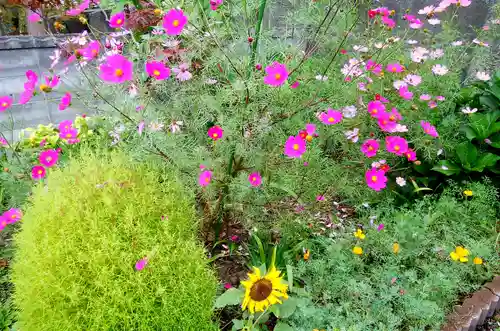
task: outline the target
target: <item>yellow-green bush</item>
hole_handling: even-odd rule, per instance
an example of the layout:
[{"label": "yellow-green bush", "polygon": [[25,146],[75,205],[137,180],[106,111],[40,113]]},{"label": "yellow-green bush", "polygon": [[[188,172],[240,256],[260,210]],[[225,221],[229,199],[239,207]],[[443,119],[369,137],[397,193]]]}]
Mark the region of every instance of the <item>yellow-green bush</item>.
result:
[{"label": "yellow-green bush", "polygon": [[[51,171],[47,180],[48,186],[39,185],[34,189],[32,200],[26,209],[21,232],[14,236],[18,249],[13,267],[12,278],[15,285],[15,302],[19,310],[19,326],[22,331],[159,330],[216,330],[212,318],[212,306],[217,284],[214,275],[207,266],[201,246],[196,241],[196,220],[192,203],[183,193],[173,174],[160,173],[144,165],[133,164],[122,155],[114,154],[105,156],[86,153],[61,170]],[[141,271],[135,270],[135,263],[143,257],[148,257],[148,265]]]}]

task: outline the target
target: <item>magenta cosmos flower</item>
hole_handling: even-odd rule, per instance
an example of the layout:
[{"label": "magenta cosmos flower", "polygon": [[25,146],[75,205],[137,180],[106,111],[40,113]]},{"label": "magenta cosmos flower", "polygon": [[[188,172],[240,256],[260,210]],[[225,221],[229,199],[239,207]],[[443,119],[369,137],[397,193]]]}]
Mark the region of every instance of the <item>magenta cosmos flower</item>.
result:
[{"label": "magenta cosmos flower", "polygon": [[435,127],[430,124],[430,123],[425,121],[421,121],[420,123],[425,133],[433,137],[437,137],[439,136],[437,131]]},{"label": "magenta cosmos flower", "polygon": [[62,132],[70,130],[72,127],[73,129],[73,122],[70,120],[66,120],[59,123],[58,128],[59,132]]},{"label": "magenta cosmos flower", "polygon": [[399,73],[404,71],[404,67],[398,63],[387,64],[386,70],[389,72],[395,73]]},{"label": "magenta cosmos flower", "polygon": [[54,166],[57,162],[58,160],[59,154],[56,150],[50,149],[52,150],[46,150],[41,152],[39,156],[39,161],[42,165],[46,167],[50,167]]},{"label": "magenta cosmos flower", "polygon": [[115,54],[107,57],[105,62],[100,67],[100,78],[104,81],[112,84],[121,83],[127,81],[132,80],[133,72],[133,63],[123,56],[119,54]]},{"label": "magenta cosmos flower", "polygon": [[395,20],[392,19],[387,16],[382,16],[381,20],[383,24],[387,26],[387,27],[392,29],[393,28],[397,25],[396,24]]},{"label": "magenta cosmos flower", "polygon": [[306,149],[306,144],[305,140],[297,136],[290,136],[286,142],[285,145],[284,150],[284,154],[289,157],[292,158],[299,158],[305,153]]},{"label": "magenta cosmos flower", "polygon": [[377,119],[378,124],[381,130],[385,132],[391,132],[395,129],[397,125],[397,121],[396,116],[390,113],[385,112],[381,112],[383,113],[380,113]]},{"label": "magenta cosmos flower", "polygon": [[36,13],[33,13],[28,16],[28,21],[33,23],[37,23],[37,22],[41,21],[41,19],[40,15]]},{"label": "magenta cosmos flower", "polygon": [[399,88],[399,94],[403,99],[407,100],[411,100],[413,97],[413,93],[409,91],[409,90],[407,86],[403,86]]},{"label": "magenta cosmos flower", "polygon": [[384,171],[374,168],[372,168],[365,173],[365,177],[367,185],[372,189],[376,191],[380,191],[382,189],[386,187],[387,178]]},{"label": "magenta cosmos flower", "polygon": [[71,105],[72,97],[72,96],[70,92],[67,92],[61,99],[61,100],[58,107],[59,110],[62,111],[69,107]]},{"label": "magenta cosmos flower", "polygon": [[329,108],[328,108],[327,112],[322,112],[319,116],[319,118],[322,122],[323,123],[327,125],[331,125],[336,124],[342,121],[343,116],[342,112]]},{"label": "magenta cosmos flower", "polygon": [[397,155],[402,155],[408,151],[408,145],[407,141],[403,138],[399,136],[390,136],[386,137],[386,148],[388,152],[393,153]]},{"label": "magenta cosmos flower", "polygon": [[181,9],[170,9],[163,18],[163,27],[168,35],[177,35],[181,34],[184,27],[187,24],[188,20]]},{"label": "magenta cosmos flower", "polygon": [[45,177],[46,175],[46,170],[43,166],[39,165],[37,165],[32,167],[31,174],[32,179],[37,180],[39,180]]},{"label": "magenta cosmos flower", "polygon": [[213,139],[215,141],[222,138],[223,136],[223,130],[221,127],[217,126],[211,126],[213,127],[209,128],[207,133],[209,137]]},{"label": "magenta cosmos flower", "polygon": [[366,70],[373,72],[375,75],[379,76],[382,72],[382,66],[371,59],[369,59],[366,63]]},{"label": "magenta cosmos flower", "polygon": [[381,101],[375,100],[377,101],[370,101],[368,104],[367,109],[371,116],[375,118],[377,118],[384,112],[385,112],[386,107],[385,106]]},{"label": "magenta cosmos flower", "polygon": [[21,220],[22,218],[22,213],[19,209],[13,208],[11,208],[2,215],[5,219],[7,224],[12,224],[17,222]]},{"label": "magenta cosmos flower", "polygon": [[224,0],[210,0],[210,6],[211,10],[217,10],[220,5],[222,5],[223,1]]},{"label": "magenta cosmos flower", "polygon": [[252,186],[256,187],[260,186],[262,182],[262,178],[260,174],[257,172],[253,172],[255,173],[251,173],[248,178],[249,181]]},{"label": "magenta cosmos flower", "polygon": [[289,75],[285,65],[278,62],[273,62],[273,63],[265,68],[266,75],[264,78],[264,83],[271,86],[280,86],[288,79],[288,75]]},{"label": "magenta cosmos flower", "polygon": [[82,50],[82,54],[85,59],[87,60],[91,60],[95,58],[99,55],[100,48],[100,44],[99,42],[94,40],[95,41],[90,42],[87,47]]},{"label": "magenta cosmos flower", "polygon": [[0,111],[2,112],[9,108],[12,104],[13,101],[11,97],[7,96],[3,96],[1,97],[0,98]]},{"label": "magenta cosmos flower", "polygon": [[198,180],[198,184],[203,187],[209,185],[211,181],[212,175],[212,171],[206,170],[200,173]]},{"label": "magenta cosmos flower", "polygon": [[73,8],[67,11],[66,14],[70,16],[76,16],[80,14],[86,9],[88,8],[90,4],[90,0],[84,0],[82,3],[75,8]]},{"label": "magenta cosmos flower", "polygon": [[0,232],[7,226],[7,222],[5,218],[2,216],[0,216]]},{"label": "magenta cosmos flower", "polygon": [[120,28],[124,25],[125,21],[125,13],[123,12],[118,12],[110,17],[109,26],[113,28]]},{"label": "magenta cosmos flower", "polygon": [[72,141],[77,138],[78,134],[78,130],[75,128],[71,127],[70,129],[60,132],[59,135],[60,138],[69,141],[67,142]]},{"label": "magenta cosmos flower", "polygon": [[412,162],[417,160],[416,153],[413,149],[409,148],[408,148],[407,152],[404,153],[408,161]]},{"label": "magenta cosmos flower", "polygon": [[376,154],[379,148],[379,144],[377,140],[373,139],[368,139],[363,143],[361,147],[361,151],[369,158],[370,158],[377,155]]},{"label": "magenta cosmos flower", "polygon": [[158,80],[163,80],[169,77],[170,75],[170,69],[167,67],[161,62],[155,61],[150,61],[152,62],[147,62],[145,66],[145,69],[148,75],[157,79]]},{"label": "magenta cosmos flower", "polygon": [[147,258],[146,257],[137,261],[135,265],[135,269],[138,271],[139,271],[143,270],[146,266],[148,262]]}]

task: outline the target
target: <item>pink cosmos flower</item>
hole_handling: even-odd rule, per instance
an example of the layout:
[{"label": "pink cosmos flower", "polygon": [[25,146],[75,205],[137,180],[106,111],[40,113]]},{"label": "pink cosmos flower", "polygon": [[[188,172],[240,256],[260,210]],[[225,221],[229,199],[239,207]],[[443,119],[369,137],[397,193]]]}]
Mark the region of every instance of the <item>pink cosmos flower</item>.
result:
[{"label": "pink cosmos flower", "polygon": [[39,180],[45,177],[46,175],[46,171],[44,167],[40,165],[35,165],[37,166],[32,167],[31,175],[32,179],[37,180]]},{"label": "pink cosmos flower", "polygon": [[299,158],[305,153],[306,149],[306,141],[297,136],[290,136],[286,142],[285,145],[284,150],[284,154],[289,157],[292,158]]},{"label": "pink cosmos flower", "polygon": [[342,121],[343,114],[339,111],[329,108],[328,108],[327,112],[322,112],[319,116],[319,118],[322,122],[323,123],[327,125],[331,125],[336,124]]},{"label": "pink cosmos flower", "polygon": [[411,29],[419,29],[423,27],[424,26],[424,22],[417,18],[416,18],[412,20],[409,25]]},{"label": "pink cosmos flower", "polygon": [[41,21],[41,19],[40,15],[36,13],[33,13],[28,16],[28,21],[33,23],[37,23],[37,22]]},{"label": "pink cosmos flower", "polygon": [[107,57],[105,63],[101,64],[100,69],[100,78],[104,81],[111,84],[123,83],[123,82],[132,80],[133,72],[133,63],[123,56],[119,54],[115,54]]},{"label": "pink cosmos flower", "polygon": [[86,48],[82,49],[82,53],[84,58],[87,60],[91,60],[95,58],[99,55],[100,48],[100,44],[99,42],[94,40],[95,41],[91,41]]},{"label": "pink cosmos flower", "polygon": [[211,10],[217,10],[220,5],[222,5],[223,1],[224,0],[210,0],[210,6]]},{"label": "pink cosmos flower", "polygon": [[5,219],[7,224],[12,224],[17,222],[21,220],[23,215],[22,216],[22,212],[18,209],[14,208],[11,208],[2,215]]},{"label": "pink cosmos flower", "polygon": [[0,216],[0,232],[7,226],[7,222],[5,218],[6,217]]},{"label": "pink cosmos flower", "polygon": [[403,99],[407,100],[411,100],[413,97],[413,93],[409,91],[407,86],[402,86],[399,90],[399,94]]},{"label": "pink cosmos flower", "polygon": [[77,142],[78,141],[75,141],[78,135],[78,130],[75,128],[72,127],[67,130],[59,132],[60,139],[61,138],[65,140],[70,144]]},{"label": "pink cosmos flower", "polygon": [[275,87],[280,86],[288,79],[288,75],[289,75],[285,65],[278,62],[273,62],[273,63],[265,68],[266,75],[264,78],[264,83],[268,85],[273,86]]},{"label": "pink cosmos flower", "polygon": [[66,120],[59,123],[58,128],[59,132],[64,132],[70,130],[72,127],[73,129],[73,122],[70,120]]},{"label": "pink cosmos flower", "polygon": [[187,24],[188,20],[181,9],[170,9],[163,18],[163,27],[168,35],[180,35],[185,25]]},{"label": "pink cosmos flower", "polygon": [[371,59],[369,59],[366,63],[366,70],[373,72],[374,74],[378,76],[382,74],[382,65],[377,63]]},{"label": "pink cosmos flower", "polygon": [[125,14],[123,11],[115,14],[110,17],[109,26],[113,28],[120,28],[124,25],[125,21]]},{"label": "pink cosmos flower", "polygon": [[381,102],[377,100],[378,101],[370,101],[368,104],[367,109],[371,116],[375,118],[378,118],[380,114],[381,114],[386,111],[384,110],[386,109],[385,105]]},{"label": "pink cosmos flower", "polygon": [[200,173],[198,180],[198,184],[203,187],[207,186],[210,184],[212,176],[212,171],[206,170]]},{"label": "pink cosmos flower", "polygon": [[399,73],[404,71],[404,67],[398,63],[391,63],[393,64],[388,64],[386,68],[386,71],[394,73]]},{"label": "pink cosmos flower", "polygon": [[62,111],[69,107],[71,105],[72,97],[72,96],[70,92],[67,92],[61,99],[61,100],[58,107],[59,110]]},{"label": "pink cosmos flower", "polygon": [[9,108],[12,104],[13,101],[11,97],[7,96],[3,96],[1,97],[0,98],[0,112],[2,112]]},{"label": "pink cosmos flower", "polygon": [[381,19],[383,24],[392,29],[393,28],[397,25],[396,24],[395,20],[392,19],[387,16],[382,16],[382,18]]},{"label": "pink cosmos flower", "polygon": [[170,75],[170,69],[167,67],[161,62],[156,61],[152,61],[150,62],[146,62],[145,69],[148,75],[157,79],[158,80],[163,80],[169,77]]},{"label": "pink cosmos flower", "polygon": [[67,15],[70,16],[76,16],[81,14],[84,10],[88,8],[90,4],[90,0],[84,0],[81,4],[74,8],[67,11],[66,12]]},{"label": "pink cosmos flower", "polygon": [[428,102],[428,107],[432,109],[437,107],[437,102],[433,100],[432,100]]},{"label": "pink cosmos flower", "polygon": [[300,83],[299,81],[295,81],[290,87],[290,88],[295,89],[298,87],[299,87]]},{"label": "pink cosmos flower", "polygon": [[34,94],[34,90],[32,89],[26,89],[20,94],[19,103],[20,104],[25,104],[30,101]]},{"label": "pink cosmos flower", "polygon": [[325,197],[323,195],[319,195],[316,197],[316,201],[320,202],[325,200]]},{"label": "pink cosmos flower", "polygon": [[364,153],[366,157],[370,158],[374,156],[376,156],[376,154],[379,148],[379,144],[377,140],[373,139],[368,139],[363,143],[361,147],[361,151]]},{"label": "pink cosmos flower", "polygon": [[231,283],[225,283],[224,286],[225,289],[227,290],[231,288],[232,288],[232,287]]},{"label": "pink cosmos flower", "polygon": [[56,150],[50,149],[52,150],[46,150],[41,152],[39,156],[39,161],[42,165],[46,167],[50,167],[54,166],[57,162],[58,160],[59,154]]},{"label": "pink cosmos flower", "polygon": [[393,153],[397,155],[402,155],[408,151],[408,145],[407,141],[403,138],[399,136],[390,136],[386,137],[386,148],[388,152]]},{"label": "pink cosmos flower", "polygon": [[420,100],[427,101],[431,100],[432,96],[427,94],[424,94],[420,96]]},{"label": "pink cosmos flower", "polygon": [[445,97],[443,96],[436,96],[436,100],[440,101],[444,101],[445,99]]},{"label": "pink cosmos flower", "polygon": [[372,168],[365,173],[365,177],[367,185],[372,189],[376,191],[379,191],[386,187],[387,178],[384,171],[376,169],[377,168]]},{"label": "pink cosmos flower", "polygon": [[397,120],[396,116],[390,113],[386,112],[381,112],[377,118],[377,122],[381,130],[385,132],[391,132],[396,128],[397,124]]},{"label": "pink cosmos flower", "polygon": [[142,121],[138,124],[138,128],[137,128],[139,136],[141,136],[144,128],[145,127],[145,123],[146,122]]},{"label": "pink cosmos flower", "polygon": [[223,130],[221,127],[217,126],[211,126],[213,127],[209,128],[207,133],[209,137],[213,139],[215,141],[222,138],[223,136]]},{"label": "pink cosmos flower", "polygon": [[417,160],[416,153],[413,149],[409,148],[408,148],[407,152],[404,153],[408,161],[412,162]]},{"label": "pink cosmos flower", "polygon": [[36,84],[38,81],[38,76],[34,71],[30,70],[27,70],[25,74],[28,80],[28,81],[33,82]]},{"label": "pink cosmos flower", "polygon": [[192,74],[188,71],[189,67],[189,64],[187,63],[181,63],[178,68],[173,68],[172,71],[176,74],[176,78],[181,81],[186,81],[191,79],[192,78]]},{"label": "pink cosmos flower", "polygon": [[[317,136],[316,131],[316,125],[309,123],[305,125],[305,130],[308,136]],[[307,138],[307,136],[306,135],[306,140]]]},{"label": "pink cosmos flower", "polygon": [[379,232],[383,230],[385,226],[383,225],[385,224],[381,223],[377,226],[377,231]]},{"label": "pink cosmos flower", "polygon": [[421,76],[412,74],[408,74],[404,79],[404,82],[410,85],[414,86],[418,86],[422,81],[422,80]]},{"label": "pink cosmos flower", "polygon": [[436,128],[430,124],[431,123],[425,121],[421,121],[420,123],[425,133],[433,137],[437,137],[439,136],[437,130],[436,132]]},{"label": "pink cosmos flower", "polygon": [[145,257],[136,262],[135,267],[136,270],[139,271],[143,270],[146,266],[148,262],[147,258]]},{"label": "pink cosmos flower", "polygon": [[260,186],[262,182],[262,178],[260,174],[257,172],[253,172],[255,173],[251,173],[248,178],[249,181],[252,186],[256,187]]}]

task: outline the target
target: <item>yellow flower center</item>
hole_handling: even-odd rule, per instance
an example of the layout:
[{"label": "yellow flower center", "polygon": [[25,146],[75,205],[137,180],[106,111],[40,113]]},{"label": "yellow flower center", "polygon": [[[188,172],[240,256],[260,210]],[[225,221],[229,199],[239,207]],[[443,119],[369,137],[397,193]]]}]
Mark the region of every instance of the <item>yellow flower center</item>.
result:
[{"label": "yellow flower center", "polygon": [[278,80],[282,77],[281,76],[278,72],[276,75],[275,73],[275,79]]},{"label": "yellow flower center", "polygon": [[44,84],[41,84],[39,88],[42,92],[46,92],[50,91],[50,87],[49,89],[48,85]]},{"label": "yellow flower center", "polygon": [[392,115],[388,118],[392,121],[395,121],[395,117],[396,116]]},{"label": "yellow flower center", "polygon": [[372,112],[373,114],[377,114],[378,110],[376,109],[375,108]]},{"label": "yellow flower center", "polygon": [[159,76],[160,75],[160,71],[156,70],[154,70],[153,73],[154,76]]},{"label": "yellow flower center", "polygon": [[213,135],[212,135],[215,139],[216,137],[217,139],[218,135],[217,133],[213,133]]},{"label": "yellow flower center", "polygon": [[52,159],[52,157],[48,156],[46,159],[47,162],[50,162]]},{"label": "yellow flower center", "polygon": [[394,66],[392,69],[392,72],[396,72],[397,70],[396,66],[395,68]]},{"label": "yellow flower center", "polygon": [[123,21],[122,19],[118,19],[116,22],[116,24],[120,25],[121,23],[122,25]]},{"label": "yellow flower center", "polygon": [[368,150],[371,151],[374,149],[372,146],[368,146]]},{"label": "yellow flower center", "polygon": [[299,149],[299,145],[298,144],[294,144],[293,147],[294,150],[298,150]]},{"label": "yellow flower center", "polygon": [[178,27],[180,23],[179,20],[178,21],[177,19],[173,21],[172,24],[174,27]]},{"label": "yellow flower center", "polygon": [[333,117],[329,117],[328,120],[328,122],[334,122],[334,118]]},{"label": "yellow flower center", "polygon": [[71,138],[72,136],[72,134],[71,133],[67,133],[66,136],[67,138]]},{"label": "yellow flower center", "polygon": [[267,299],[273,290],[271,281],[270,281],[266,279],[261,279],[254,283],[250,290],[250,297],[255,301],[263,301]]},{"label": "yellow flower center", "polygon": [[159,10],[158,8],[154,10],[154,14],[158,16],[161,15],[162,12],[160,8]]},{"label": "yellow flower center", "polygon": [[96,49],[94,49],[90,52],[94,55],[98,55],[96,54],[98,53]]},{"label": "yellow flower center", "polygon": [[7,102],[3,102],[1,105],[3,106],[1,107],[7,107],[8,103],[7,105]]},{"label": "yellow flower center", "polygon": [[205,182],[207,182],[207,184],[210,180],[210,178],[209,177],[205,177]]},{"label": "yellow flower center", "polygon": [[124,75],[122,74],[124,74],[122,69],[116,69],[115,72],[115,76],[120,77]]},{"label": "yellow flower center", "polygon": [[473,194],[474,193],[470,190],[466,190],[462,193],[464,193],[464,195],[468,196],[472,196]]},{"label": "yellow flower center", "polygon": [[40,175],[43,173],[43,170],[40,169],[40,171],[39,169],[37,173]]},{"label": "yellow flower center", "polygon": [[377,176],[372,176],[371,179],[373,182],[376,182],[378,178]]},{"label": "yellow flower center", "polygon": [[399,151],[400,150],[400,146],[398,145],[397,144],[394,148],[395,151]]},{"label": "yellow flower center", "polygon": [[256,181],[256,177],[252,177],[251,180],[252,182]]}]

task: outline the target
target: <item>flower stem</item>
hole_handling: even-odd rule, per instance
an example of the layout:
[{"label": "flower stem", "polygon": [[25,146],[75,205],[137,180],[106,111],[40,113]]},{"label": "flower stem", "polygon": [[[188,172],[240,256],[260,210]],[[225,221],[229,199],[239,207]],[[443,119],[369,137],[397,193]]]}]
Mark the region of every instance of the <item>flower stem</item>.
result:
[{"label": "flower stem", "polygon": [[249,75],[251,74],[252,70],[255,65],[255,62],[258,45],[260,37],[260,33],[263,19],[266,5],[267,4],[267,0],[261,0],[260,2],[258,16],[257,25],[256,25],[254,42],[252,45],[251,58],[249,70]]}]

